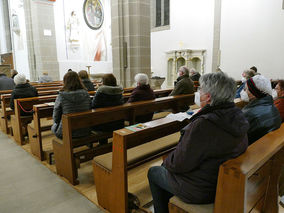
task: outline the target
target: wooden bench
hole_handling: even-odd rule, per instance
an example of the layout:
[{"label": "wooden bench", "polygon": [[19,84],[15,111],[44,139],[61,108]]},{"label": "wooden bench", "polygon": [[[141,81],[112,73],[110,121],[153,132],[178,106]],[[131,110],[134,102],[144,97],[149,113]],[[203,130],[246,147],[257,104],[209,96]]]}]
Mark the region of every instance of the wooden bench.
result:
[{"label": "wooden bench", "polygon": [[[72,131],[80,129],[120,120],[126,120],[133,124],[135,123],[135,117],[138,115],[142,115],[165,109],[169,109],[178,110],[180,106],[189,105],[193,104],[194,97],[193,93],[188,95],[182,95],[158,98],[154,100],[144,101],[129,103],[119,106],[105,108],[101,108],[91,111],[62,115],[63,136],[63,140],[57,139],[53,140],[53,147],[55,158],[57,173],[67,179],[71,184],[75,185],[79,183],[77,179],[78,175],[77,169],[75,163],[75,159],[78,158],[83,162],[87,160],[91,160],[94,156],[102,154],[111,151],[111,143],[104,150],[102,149],[98,150],[97,147],[83,152],[74,154],[73,149],[76,147],[84,145],[90,142],[95,142],[102,138],[112,137],[112,132],[106,133],[103,135],[97,134],[92,134],[88,137],[79,139],[72,139]],[[80,158],[84,154],[85,158]]]},{"label": "wooden bench", "polygon": [[166,117],[164,118],[146,123],[150,128],[135,132],[125,129],[118,130],[113,133],[113,142],[112,153],[108,153],[94,158],[93,162],[94,176],[94,180],[96,184],[96,191],[99,205],[113,213],[124,213],[128,212],[128,178],[127,174],[129,170],[146,162],[162,156],[172,151],[178,143],[180,136],[179,132],[183,127],[187,125],[188,121],[186,120],[182,122],[176,121]]},{"label": "wooden bench", "polygon": [[[0,121],[1,125],[1,128],[4,133],[9,134],[10,132],[9,126],[8,123],[8,118],[9,116],[14,114],[14,112],[10,107],[11,94],[3,94],[5,95],[1,95],[1,117]],[[57,90],[53,90],[49,91],[39,91],[38,94],[40,96],[46,96],[58,94],[59,91]]]},{"label": "wooden bench", "polygon": [[186,204],[176,197],[171,198],[169,205],[169,212],[174,213],[228,213],[226,212],[234,213],[257,212],[278,213],[278,182],[281,169],[284,164],[284,124],[279,129],[267,134],[251,145],[250,145],[245,153],[234,159],[228,161],[222,164],[219,169],[217,189],[215,203],[211,204],[202,205]]},{"label": "wooden bench", "polygon": [[[50,129],[46,126],[45,125],[42,129],[41,121],[42,119],[47,118],[47,119],[52,117],[53,110],[53,106],[43,103],[45,104],[38,104],[33,106],[33,120],[34,122],[30,125],[28,126],[29,138],[32,153],[41,160],[45,160],[45,156],[42,148],[43,146],[42,142],[42,138],[41,136],[43,131],[49,131]],[[169,94],[172,90],[173,89],[166,89],[164,90],[155,90],[154,92],[157,97],[161,96],[165,96]],[[123,94],[125,101],[129,98],[131,94],[129,93],[125,93]]]}]

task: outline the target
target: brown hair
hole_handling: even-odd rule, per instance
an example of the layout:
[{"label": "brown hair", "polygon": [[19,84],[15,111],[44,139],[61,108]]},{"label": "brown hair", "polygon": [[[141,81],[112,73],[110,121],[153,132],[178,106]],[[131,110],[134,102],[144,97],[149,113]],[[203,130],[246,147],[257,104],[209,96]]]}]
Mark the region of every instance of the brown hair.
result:
[{"label": "brown hair", "polygon": [[103,77],[103,85],[112,86],[117,86],[117,84],[115,76],[112,74],[105,74]]},{"label": "brown hair", "polygon": [[73,71],[71,71],[67,72],[64,76],[63,81],[64,85],[62,89],[64,91],[74,91],[80,89],[84,89],[86,90],[85,86],[82,83],[77,73]]},{"label": "brown hair", "polygon": [[78,74],[81,79],[89,79],[89,78],[88,74],[86,70],[81,70]]},{"label": "brown hair", "polygon": [[281,90],[284,90],[284,80],[279,80],[277,84],[279,84]]}]

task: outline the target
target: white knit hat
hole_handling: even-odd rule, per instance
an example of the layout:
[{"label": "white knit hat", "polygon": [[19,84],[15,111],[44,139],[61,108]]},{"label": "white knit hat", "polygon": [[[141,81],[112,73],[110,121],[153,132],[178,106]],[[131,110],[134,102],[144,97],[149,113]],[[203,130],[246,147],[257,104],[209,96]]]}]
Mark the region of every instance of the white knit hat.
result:
[{"label": "white knit hat", "polygon": [[262,75],[255,75],[252,79],[254,83],[257,88],[258,89],[262,92],[269,95],[272,95],[272,89],[270,80],[265,77]]},{"label": "white knit hat", "polygon": [[28,81],[26,81],[26,76],[23,74],[18,74],[14,77],[14,81],[16,85],[20,84],[24,84]]}]

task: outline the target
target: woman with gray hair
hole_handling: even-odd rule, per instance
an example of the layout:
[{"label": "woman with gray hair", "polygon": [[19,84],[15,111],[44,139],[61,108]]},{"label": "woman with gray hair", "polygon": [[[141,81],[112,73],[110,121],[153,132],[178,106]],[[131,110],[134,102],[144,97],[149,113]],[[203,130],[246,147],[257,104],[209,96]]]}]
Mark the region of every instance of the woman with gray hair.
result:
[{"label": "woman with gray hair", "polygon": [[148,172],[148,177],[153,198],[154,207],[156,213],[163,212],[168,212],[168,202],[170,198],[175,195],[185,202],[195,204],[204,204],[213,203],[215,198],[218,174],[219,167],[222,163],[243,153],[247,148],[248,143],[247,136],[247,132],[249,125],[241,110],[233,102],[236,88],[234,80],[222,72],[212,73],[203,75],[200,79],[200,91],[196,93],[196,103],[201,106],[201,110],[190,118],[189,123],[186,127],[181,130],[181,136],[178,144],[175,150],[170,153],[164,161],[162,165],[150,168]]},{"label": "woman with gray hair", "polygon": [[242,83],[239,87],[236,92],[236,94],[235,98],[240,98],[241,95],[240,95],[243,90],[245,87],[246,81],[252,77],[256,74],[254,70],[250,69],[251,70],[245,70],[242,74],[242,75],[241,79]]},{"label": "woman with gray hair", "polygon": [[[132,92],[130,97],[128,101],[129,103],[139,101],[150,100],[155,99],[155,96],[153,91],[148,83],[149,81],[149,79],[147,75],[143,73],[137,73],[134,79],[137,85],[137,86]],[[141,116],[137,116],[135,120],[137,121],[135,122],[143,123],[152,120],[153,114],[154,113],[152,113],[145,115]]]}]

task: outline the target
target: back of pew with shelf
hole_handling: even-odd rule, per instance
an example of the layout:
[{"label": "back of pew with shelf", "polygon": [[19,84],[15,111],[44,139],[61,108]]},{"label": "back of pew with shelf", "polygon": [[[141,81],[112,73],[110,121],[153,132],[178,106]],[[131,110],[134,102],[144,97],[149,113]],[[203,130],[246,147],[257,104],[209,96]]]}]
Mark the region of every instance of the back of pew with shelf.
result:
[{"label": "back of pew with shelf", "polygon": [[[119,106],[97,109],[92,111],[62,115],[63,136],[63,140],[57,139],[53,140],[53,144],[57,173],[67,179],[71,184],[75,185],[79,183],[77,179],[78,173],[75,163],[75,155],[73,151],[74,147],[85,145],[90,142],[98,141],[100,138],[111,137],[113,132],[106,133],[102,136],[99,134],[84,138],[78,139],[72,139],[72,132],[79,129],[86,128],[114,121],[122,120],[126,120],[133,124],[135,123],[135,117],[138,115],[142,115],[162,110],[169,109],[176,111],[182,106],[192,104],[194,100],[194,94],[190,94],[188,95],[183,95],[158,98],[154,100],[144,101],[129,103]],[[89,160],[98,155],[111,151],[111,144],[107,144],[105,150],[94,148],[84,152],[87,156],[84,160]]]}]

